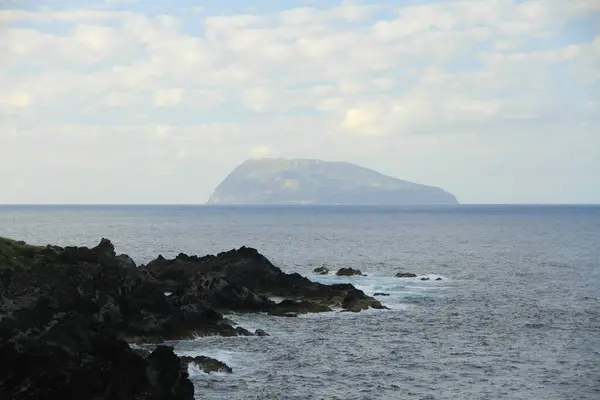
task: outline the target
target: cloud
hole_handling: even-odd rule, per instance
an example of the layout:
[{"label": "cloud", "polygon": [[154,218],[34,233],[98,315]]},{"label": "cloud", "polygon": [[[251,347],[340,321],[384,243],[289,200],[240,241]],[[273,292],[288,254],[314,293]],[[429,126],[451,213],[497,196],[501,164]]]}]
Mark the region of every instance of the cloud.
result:
[{"label": "cloud", "polygon": [[[319,157],[359,162],[408,179],[459,189],[458,196],[467,201],[494,201],[506,194],[512,178],[517,188],[506,199],[539,201],[550,192],[532,184],[533,174],[526,179],[518,170],[551,163],[558,150],[573,155],[583,148],[600,145],[597,99],[600,94],[600,33],[591,22],[600,20],[599,2],[584,0],[494,0],[486,1],[452,1],[365,4],[347,1],[327,6],[318,2],[306,8],[299,2],[279,10],[218,10],[205,6],[201,14],[150,9],[143,1],[121,12],[122,1],[106,1],[102,9],[0,10],[0,86],[0,160],[31,157],[34,161],[20,179],[44,176],[50,169],[58,176],[74,174],[68,168],[81,168],[93,176],[109,171],[120,179],[139,177],[145,197],[167,200],[143,181],[142,172],[148,167],[157,183],[168,174],[174,203],[188,188],[175,178],[201,180],[198,197],[207,196],[223,175],[246,157],[279,156]],[[36,195],[13,183],[11,192],[0,189],[0,201],[16,202]],[[505,187],[480,189],[487,177],[469,170],[476,164],[478,171],[493,171]],[[580,187],[573,198],[600,200],[600,194]],[[110,160],[136,163],[138,169],[120,173]],[[600,168],[590,152],[585,161],[573,161],[573,166]],[[55,197],[68,202],[73,191],[52,189]],[[546,176],[556,187],[570,180],[569,176]],[[507,163],[513,153],[516,160],[503,172],[495,172],[493,165]],[[86,151],[97,148],[112,155],[109,159]],[[592,176],[586,169],[577,181],[591,183]],[[38,145],[28,149],[24,138],[39,138]],[[177,2],[171,10],[187,10],[189,5]],[[470,176],[471,185],[461,183],[462,176]],[[530,160],[522,151],[525,142]]]},{"label": "cloud", "polygon": [[178,105],[181,101],[183,90],[178,88],[173,88],[175,89],[171,89],[159,90],[154,92],[154,105],[157,107],[165,107],[174,106]]},{"label": "cloud", "polygon": [[271,153],[271,148],[270,150],[269,146],[262,145],[260,146],[255,146],[250,149],[248,153],[250,157],[255,158],[263,158],[267,156]]},{"label": "cloud", "polygon": [[4,94],[0,94],[0,105],[10,108],[24,108],[30,106],[31,102],[31,97],[28,93],[20,91]]}]

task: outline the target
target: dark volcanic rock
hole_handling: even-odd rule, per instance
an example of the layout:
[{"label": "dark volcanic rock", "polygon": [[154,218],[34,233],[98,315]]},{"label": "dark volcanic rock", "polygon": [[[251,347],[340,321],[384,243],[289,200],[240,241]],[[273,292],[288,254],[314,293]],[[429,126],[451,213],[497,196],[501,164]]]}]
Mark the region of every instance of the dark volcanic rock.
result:
[{"label": "dark volcanic rock", "polygon": [[423,277],[419,279],[422,281],[427,281],[431,279],[428,277]]},{"label": "dark volcanic rock", "polygon": [[[343,300],[349,291],[357,289],[352,285],[348,284],[326,285],[314,282],[296,273],[286,274],[268,260],[255,249],[242,246],[240,249],[202,257],[179,256],[175,259],[169,260],[158,258],[142,268],[143,273],[158,281],[163,282],[163,290],[172,291],[180,290],[183,294],[190,288],[202,286],[197,283],[204,280],[206,276],[213,276],[222,278],[233,284],[246,288],[260,298],[264,297],[275,296],[298,300],[306,300],[322,306],[333,307],[341,307]],[[246,311],[253,310],[264,310],[270,308],[273,313],[279,306],[273,303],[259,301],[260,307],[241,307],[237,304],[233,309],[231,302],[225,303],[210,300],[211,307]],[[377,300],[373,299],[372,305],[382,306]],[[251,293],[245,292],[244,298],[248,298]]]},{"label": "dark volcanic rock", "polygon": [[70,313],[53,320],[44,330],[13,331],[11,338],[3,334],[0,346],[0,398],[18,400],[91,399],[112,399],[123,400],[134,399],[161,400],[165,399],[180,400],[192,400],[194,391],[186,373],[182,373],[177,365],[163,361],[178,358],[171,350],[164,351],[164,356],[157,362],[152,362],[153,352],[147,360],[135,353],[128,344],[85,320],[80,314]]},{"label": "dark volcanic rock", "polygon": [[[197,257],[181,254],[171,261],[161,256],[146,266],[138,268],[130,257],[116,254],[111,242],[105,238],[94,248],[81,247],[33,246],[0,238],[0,399],[127,399],[142,400],[193,399],[193,388],[181,361],[168,346],[159,346],[151,353],[131,349],[126,341],[151,343],[191,338],[197,335],[252,336],[268,336],[262,329],[252,333],[241,327],[234,327],[216,310],[257,311],[293,317],[299,313],[330,311],[332,307],[342,307],[351,311],[385,307],[350,284],[325,285],[313,282],[298,274],[285,274],[254,249],[244,247],[214,256]],[[215,359],[197,358],[193,361],[203,369],[229,370]],[[289,299],[276,304],[267,296],[277,296]]]},{"label": "dark volcanic rock", "polygon": [[29,267],[8,267],[0,269],[0,285],[3,295],[0,305],[0,312],[4,326],[14,325],[18,328],[33,325],[41,328],[52,321],[55,315],[67,312],[81,313],[88,319],[110,329],[123,339],[132,342],[159,342],[164,340],[192,338],[196,335],[218,334],[237,335],[232,326],[224,322],[221,314],[201,304],[185,305],[165,296],[161,285],[142,278],[129,256],[116,256],[111,242],[104,238],[97,247],[91,249],[84,247],[70,247],[62,248],[51,246],[41,249],[35,258],[29,258]]},{"label": "dark volcanic rock", "polygon": [[222,276],[218,276],[212,273],[204,275],[196,275],[192,278],[188,279],[183,286],[182,294],[176,296],[182,304],[204,304],[219,309],[225,310],[248,311],[268,311],[275,308],[275,303],[264,296],[258,295],[247,288],[231,282],[230,280]]},{"label": "dark volcanic rock", "polygon": [[377,292],[372,295],[374,296],[389,296],[391,295],[387,293]]},{"label": "dark volcanic rock", "polygon": [[[268,311],[275,309],[275,303],[224,277],[213,274],[195,275],[185,287],[177,278],[173,296],[164,296],[165,288],[173,281],[157,279],[146,268],[138,269],[131,257],[116,254],[111,242],[105,238],[94,248],[81,247],[35,246],[0,238],[0,399],[56,399],[63,398],[92,399],[193,399],[193,387],[185,371],[181,372],[180,361],[171,348],[160,346],[149,355],[139,350],[133,351],[126,342],[160,342],[166,340],[191,338],[197,335],[267,335],[262,329],[252,333],[241,327],[234,328],[220,313],[211,308],[210,304],[219,304],[229,308]],[[177,262],[195,261],[200,258],[180,255]],[[175,270],[184,276],[186,271]],[[160,256],[157,262],[166,261]]]},{"label": "dark volcanic rock", "polygon": [[417,277],[417,275],[413,273],[397,273],[395,276],[395,277],[400,278],[412,278]]},{"label": "dark volcanic rock", "polygon": [[183,399],[194,399],[194,389],[192,383],[189,381],[187,371],[182,371],[180,358],[174,354],[172,347],[164,346],[158,346],[147,358],[148,364],[146,367],[146,374],[152,386],[158,388],[157,392],[159,398],[164,399],[170,398]]},{"label": "dark volcanic rock", "polygon": [[382,305],[376,300],[366,295],[361,291],[357,289],[353,289],[348,292],[342,303],[342,307],[348,311],[357,312],[370,308],[381,309],[388,309]]},{"label": "dark volcanic rock", "polygon": [[345,276],[362,275],[362,273],[360,270],[356,270],[352,268],[340,268],[336,273],[337,276]]},{"label": "dark volcanic rock", "polygon": [[439,277],[434,280],[438,281],[441,281],[442,279],[443,278]]},{"label": "dark volcanic rock", "polygon": [[201,356],[195,357],[180,357],[182,365],[187,371],[187,366],[191,363],[195,364],[199,368],[205,373],[218,372],[231,373],[234,371],[228,365],[218,360],[209,357]]},{"label": "dark volcanic rock", "polygon": [[322,267],[318,267],[313,270],[313,273],[321,275],[325,275],[329,274],[330,270],[327,267],[323,266]]},{"label": "dark volcanic rock", "polygon": [[305,300],[301,301],[288,300],[284,300],[278,304],[276,309],[272,310],[269,314],[279,316],[290,316],[290,314],[303,313],[314,313],[332,311],[330,307],[320,304]]}]

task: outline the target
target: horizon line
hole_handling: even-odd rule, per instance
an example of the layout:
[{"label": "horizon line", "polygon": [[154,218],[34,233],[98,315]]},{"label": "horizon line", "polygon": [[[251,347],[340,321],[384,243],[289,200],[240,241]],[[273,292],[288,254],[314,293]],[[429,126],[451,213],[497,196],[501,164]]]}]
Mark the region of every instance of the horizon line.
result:
[{"label": "horizon line", "polygon": [[465,203],[446,205],[441,204],[437,205],[431,204],[415,205],[405,204],[407,205],[400,204],[396,205],[392,204],[374,204],[370,205],[358,204],[217,204],[195,203],[0,203],[0,207],[17,206],[180,206],[216,208],[221,207],[294,207],[298,208],[321,207],[451,207],[474,206],[600,206],[600,203]]}]

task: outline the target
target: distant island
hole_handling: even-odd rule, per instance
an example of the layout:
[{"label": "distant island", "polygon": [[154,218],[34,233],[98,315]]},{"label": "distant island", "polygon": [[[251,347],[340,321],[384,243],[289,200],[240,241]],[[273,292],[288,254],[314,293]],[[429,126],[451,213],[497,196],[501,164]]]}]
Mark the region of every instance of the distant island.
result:
[{"label": "distant island", "polygon": [[206,204],[223,205],[292,205],[296,204],[319,205],[454,205],[459,204],[455,197],[441,188],[419,184],[387,176],[371,169],[345,162],[331,162],[309,159],[249,159],[233,170],[215,190]]}]

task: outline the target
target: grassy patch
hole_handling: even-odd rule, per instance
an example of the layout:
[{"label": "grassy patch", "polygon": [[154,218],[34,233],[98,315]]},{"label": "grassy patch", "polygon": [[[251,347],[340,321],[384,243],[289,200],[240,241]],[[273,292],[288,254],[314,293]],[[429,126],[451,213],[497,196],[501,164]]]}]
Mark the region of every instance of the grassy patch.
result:
[{"label": "grassy patch", "polygon": [[21,267],[29,267],[34,264],[36,259],[41,255],[41,251],[45,247],[29,245],[22,241],[17,241],[10,239],[0,237],[0,268]]}]

